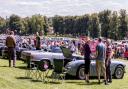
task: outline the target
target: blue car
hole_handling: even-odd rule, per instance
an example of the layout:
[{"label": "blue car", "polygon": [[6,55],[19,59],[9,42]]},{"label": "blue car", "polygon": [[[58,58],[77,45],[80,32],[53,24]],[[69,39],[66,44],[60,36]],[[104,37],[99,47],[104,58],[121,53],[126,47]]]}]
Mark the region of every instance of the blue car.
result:
[{"label": "blue car", "polygon": [[[67,70],[68,68],[67,73],[69,75],[76,76],[78,78],[82,80],[85,79],[85,72],[84,74],[85,66],[84,67],[85,62],[84,59],[80,58],[83,60],[77,60],[69,62],[66,66]],[[126,65],[122,62],[114,60],[112,60],[111,64],[110,68],[111,67],[112,76],[114,76],[114,78],[118,79],[122,79],[124,75],[125,71],[125,67]],[[90,76],[97,76],[96,69],[96,61],[95,60],[91,60],[90,71]]]}]

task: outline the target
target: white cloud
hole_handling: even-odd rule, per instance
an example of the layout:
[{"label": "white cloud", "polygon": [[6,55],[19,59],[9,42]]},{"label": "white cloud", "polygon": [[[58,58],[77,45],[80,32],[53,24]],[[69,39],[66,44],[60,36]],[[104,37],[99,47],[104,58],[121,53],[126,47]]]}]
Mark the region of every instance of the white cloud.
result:
[{"label": "white cloud", "polygon": [[22,5],[28,5],[26,6],[33,5],[41,5],[41,3],[39,2],[24,2],[26,1],[22,2],[18,1],[20,2],[17,2],[17,4]]},{"label": "white cloud", "polygon": [[57,14],[60,15],[81,15],[87,13],[91,13],[101,11],[105,9],[116,10],[123,9],[121,8],[126,9],[128,8],[128,1],[124,0],[0,0],[0,15],[4,17],[9,16],[14,13],[15,14],[22,16],[30,16],[34,14],[40,14],[38,13],[49,16],[53,16]]}]

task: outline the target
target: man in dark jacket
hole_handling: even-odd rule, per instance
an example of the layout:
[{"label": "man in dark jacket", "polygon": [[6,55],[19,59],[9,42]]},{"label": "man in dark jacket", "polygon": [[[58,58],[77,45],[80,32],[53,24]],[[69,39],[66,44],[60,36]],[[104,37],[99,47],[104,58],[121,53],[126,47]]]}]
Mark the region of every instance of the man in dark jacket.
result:
[{"label": "man in dark jacket", "polygon": [[11,31],[7,34],[9,34],[7,38],[6,39],[6,46],[8,47],[8,51],[9,63],[9,67],[11,67],[11,60],[13,60],[13,67],[15,67],[16,55],[16,50],[15,49],[16,45],[16,41],[14,36],[14,32],[12,31]]}]

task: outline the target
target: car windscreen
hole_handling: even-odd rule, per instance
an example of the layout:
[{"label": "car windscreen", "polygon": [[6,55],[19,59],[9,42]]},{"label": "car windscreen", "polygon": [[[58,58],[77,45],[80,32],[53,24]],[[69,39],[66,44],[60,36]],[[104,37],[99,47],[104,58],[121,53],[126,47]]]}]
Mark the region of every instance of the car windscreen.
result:
[{"label": "car windscreen", "polygon": [[52,48],[51,46],[51,52],[58,53],[62,53],[62,52],[61,48],[57,46],[53,46]]}]

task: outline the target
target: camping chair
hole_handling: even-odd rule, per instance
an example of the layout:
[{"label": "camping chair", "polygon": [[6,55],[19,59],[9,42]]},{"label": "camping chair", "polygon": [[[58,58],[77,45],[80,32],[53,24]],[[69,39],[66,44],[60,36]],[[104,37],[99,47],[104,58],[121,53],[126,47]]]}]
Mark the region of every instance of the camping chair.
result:
[{"label": "camping chair", "polygon": [[[66,69],[64,68],[64,60],[63,59],[53,59],[53,62],[54,62],[53,64],[54,64],[54,69],[52,74],[52,82],[55,82],[57,80],[59,81],[60,79],[64,81],[65,80],[65,75],[66,75]],[[54,81],[55,80],[55,81]]]},{"label": "camping chair", "polygon": [[42,59],[44,60],[38,61],[33,62],[35,63],[37,67],[36,74],[36,80],[41,80],[42,81],[43,79],[43,82],[46,82],[46,78],[47,78],[49,72],[48,69],[49,67],[47,63],[48,63],[46,59]]},{"label": "camping chair", "polygon": [[27,78],[31,78],[35,76],[36,76],[35,71],[37,68],[38,67],[34,64],[35,63],[31,61],[30,56],[28,56],[27,55],[25,63],[26,61],[27,64],[25,74],[25,75]]},{"label": "camping chair", "polygon": [[68,62],[72,61],[72,54],[69,48],[68,48],[61,46],[62,51],[65,58],[64,61],[64,67]]}]

